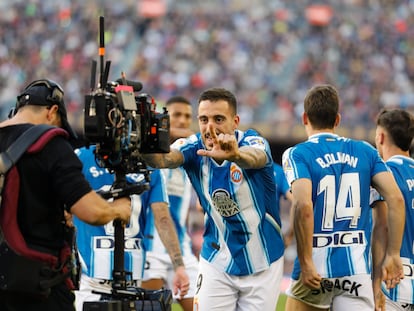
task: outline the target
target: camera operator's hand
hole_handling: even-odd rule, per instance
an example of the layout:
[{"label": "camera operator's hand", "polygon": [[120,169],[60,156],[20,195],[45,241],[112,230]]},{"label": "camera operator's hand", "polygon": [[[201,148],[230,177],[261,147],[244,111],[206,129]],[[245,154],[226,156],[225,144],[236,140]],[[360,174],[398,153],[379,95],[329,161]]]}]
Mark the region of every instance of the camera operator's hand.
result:
[{"label": "camera operator's hand", "polygon": [[65,224],[66,226],[71,228],[74,227],[72,214],[67,212],[68,211],[64,211]]},{"label": "camera operator's hand", "polygon": [[117,210],[119,214],[116,218],[116,219],[121,220],[124,224],[128,224],[130,219],[131,213],[131,201],[129,197],[124,197],[122,198],[116,199],[112,202],[110,204]]},{"label": "camera operator's hand", "polygon": [[91,191],[85,195],[74,204],[72,206],[70,212],[82,221],[92,225],[104,225],[113,220],[118,219],[123,222],[128,223],[131,216],[130,199],[128,198],[117,199],[110,203],[95,192],[95,191]]}]

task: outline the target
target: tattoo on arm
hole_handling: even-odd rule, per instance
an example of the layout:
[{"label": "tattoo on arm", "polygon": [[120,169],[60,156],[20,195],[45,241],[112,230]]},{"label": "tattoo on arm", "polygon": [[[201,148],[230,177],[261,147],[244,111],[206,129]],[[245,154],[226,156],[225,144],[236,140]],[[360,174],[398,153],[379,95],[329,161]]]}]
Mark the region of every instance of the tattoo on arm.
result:
[{"label": "tattoo on arm", "polygon": [[180,266],[184,265],[178,238],[175,227],[169,211],[167,203],[153,203],[152,206],[154,213],[155,222],[156,228],[163,244],[165,247],[171,259],[174,269]]},{"label": "tattoo on arm", "polygon": [[174,254],[172,260],[172,262],[174,270],[175,270],[179,267],[184,265],[183,259],[181,253],[177,254]]},{"label": "tattoo on arm", "polygon": [[254,148],[249,146],[247,146],[239,148],[240,154],[240,158],[235,161],[234,162],[238,164],[240,167],[245,168],[261,168],[265,166],[266,164],[267,159],[266,152],[263,150]]},{"label": "tattoo on arm", "polygon": [[180,151],[176,150],[172,150],[168,153],[164,154],[160,153],[154,154],[143,154],[142,156],[146,163],[152,167],[157,168],[175,168],[179,166],[183,163],[184,159],[184,158]]}]

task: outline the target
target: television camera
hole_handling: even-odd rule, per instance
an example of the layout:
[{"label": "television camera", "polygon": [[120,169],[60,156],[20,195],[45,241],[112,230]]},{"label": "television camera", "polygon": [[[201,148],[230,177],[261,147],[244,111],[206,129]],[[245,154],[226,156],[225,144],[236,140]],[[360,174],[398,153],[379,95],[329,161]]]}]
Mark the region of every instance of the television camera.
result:
[{"label": "television camera", "polygon": [[[142,84],[138,82],[127,80],[124,73],[115,81],[108,81],[110,61],[104,62],[105,49],[104,44],[104,17],[100,16],[99,27],[100,44],[99,48],[100,68],[99,82],[95,88],[97,62],[92,60],[91,79],[91,92],[85,96],[84,125],[84,132],[87,146],[92,143],[96,145],[95,156],[97,164],[115,175],[115,180],[110,191],[100,192],[101,196],[107,199],[139,194],[149,189],[150,171],[139,154],[152,153],[169,153],[169,132],[170,122],[167,110],[164,107],[162,112],[157,112],[155,100],[147,93],[138,93],[142,88]],[[106,311],[161,310],[166,311],[171,310],[172,295],[170,290],[151,291],[128,286],[128,279],[133,273],[124,270],[124,229],[120,221],[114,221],[115,237],[112,291],[108,293],[98,292],[104,297],[104,301],[90,302],[84,302],[83,311]],[[141,173],[144,177],[140,182],[131,184],[127,182],[126,175],[130,173]]]},{"label": "television camera", "polygon": [[98,87],[85,97],[85,135],[89,142],[96,143],[97,147],[96,156],[102,166],[107,168],[111,171],[121,170],[126,173],[135,172],[144,167],[140,157],[140,153],[158,153],[169,152],[169,116],[165,108],[163,113],[156,112],[156,104],[153,98],[147,94],[134,94],[142,89],[142,85],[138,82],[127,81],[124,77],[115,81],[107,82],[105,76]]},{"label": "television camera", "polygon": [[164,106],[162,114],[156,111],[156,103],[150,95],[143,93],[137,95],[134,93],[142,90],[142,83],[126,80],[123,72],[121,78],[115,81],[108,81],[110,61],[106,61],[104,68],[104,57],[105,49],[104,45],[103,16],[100,16],[100,45],[99,49],[100,63],[100,70],[99,83],[95,89],[96,67],[96,61],[92,61],[91,84],[91,92],[85,96],[84,125],[84,131],[87,142],[96,144],[96,157],[101,166],[106,168],[111,172],[120,171],[124,173],[146,171],[145,165],[140,158],[140,153],[162,153],[169,152],[169,115]]},{"label": "television camera", "polygon": [[[85,115],[84,122],[85,136],[88,142],[96,143],[95,157],[99,166],[107,168],[112,173],[116,173],[117,185],[107,194],[101,194],[106,198],[120,196],[140,192],[139,188],[148,189],[149,171],[139,155],[143,153],[161,153],[169,151],[169,116],[165,108],[162,113],[156,112],[156,104],[153,98],[147,94],[134,94],[143,88],[139,82],[127,81],[124,76],[116,81],[107,82],[105,76],[99,85],[105,85],[104,89],[100,86],[85,97]],[[129,173],[142,173],[145,177],[140,186],[127,184],[123,178]]]}]

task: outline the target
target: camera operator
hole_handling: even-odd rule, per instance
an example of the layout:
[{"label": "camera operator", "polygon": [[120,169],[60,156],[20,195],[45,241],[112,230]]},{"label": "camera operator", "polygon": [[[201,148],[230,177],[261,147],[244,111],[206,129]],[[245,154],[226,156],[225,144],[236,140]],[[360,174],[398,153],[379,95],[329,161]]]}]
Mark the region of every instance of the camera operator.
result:
[{"label": "camera operator", "polygon": [[[165,188],[165,180],[159,170],[153,170],[151,174],[149,189],[140,194],[131,195],[131,206],[132,212],[130,224],[124,229],[125,243],[124,256],[125,270],[133,273],[127,281],[128,286],[140,287],[142,279],[145,260],[145,251],[143,243],[143,233],[146,226],[155,224],[162,241],[172,261],[175,273],[171,290],[180,300],[187,294],[189,287],[189,280],[184,265],[176,230],[168,208],[168,199]],[[78,229],[78,243],[82,264],[82,274],[80,288],[76,293],[76,302],[77,310],[81,310],[85,301],[98,301],[102,296],[91,292],[95,291],[105,293],[110,293],[114,282],[112,273],[114,268],[114,245],[115,241],[114,232],[114,226],[110,224],[98,227],[92,227],[80,222],[74,216],[74,222]],[[108,170],[97,165],[95,158],[96,145],[88,148],[84,147],[76,150],[79,158],[83,164],[83,173],[94,189],[108,191],[114,184],[114,174],[110,174]],[[143,174],[134,173],[125,175],[128,183],[137,184],[143,179]],[[148,218],[148,208],[152,211],[154,218]]]},{"label": "camera operator", "polygon": [[[64,234],[68,225],[65,220],[65,212],[73,214],[79,219],[93,225],[103,225],[114,219],[118,219],[125,223],[129,222],[131,212],[129,199],[119,199],[110,204],[93,191],[83,175],[81,163],[74,153],[70,144],[64,136],[57,135],[47,142],[43,148],[37,153],[26,153],[16,164],[20,179],[17,206],[17,225],[29,249],[53,255],[58,257],[65,242]],[[34,81],[26,87],[18,97],[15,109],[15,115],[10,119],[0,123],[0,151],[4,151],[21,135],[32,126],[38,124],[45,124],[61,127],[67,131],[72,138],[76,137],[68,122],[63,99],[64,93],[61,87],[53,81],[44,79]],[[7,284],[0,291],[0,309],[4,311],[17,310],[43,311],[48,310],[73,311],[75,296],[66,284],[65,279],[52,286],[49,294],[41,300],[23,294],[29,276],[19,271],[23,270],[11,261],[5,266],[3,262],[5,255],[0,255],[0,265],[5,269],[17,272],[12,281],[22,279],[22,292],[11,293],[3,290]],[[10,206],[10,197],[13,193],[3,190],[3,198],[0,218],[4,216]],[[5,241],[2,236],[1,245],[9,244],[10,240]],[[2,226],[2,232],[9,228]],[[10,180],[6,175],[6,185]]]}]

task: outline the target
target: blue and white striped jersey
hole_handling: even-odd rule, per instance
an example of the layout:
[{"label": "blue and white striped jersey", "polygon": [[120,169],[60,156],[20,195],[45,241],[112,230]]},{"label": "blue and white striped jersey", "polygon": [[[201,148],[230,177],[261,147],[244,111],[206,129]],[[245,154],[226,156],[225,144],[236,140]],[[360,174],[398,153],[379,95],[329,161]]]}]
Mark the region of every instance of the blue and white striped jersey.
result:
[{"label": "blue and white striped jersey", "polygon": [[[142,231],[146,224],[146,212],[150,207],[153,202],[169,202],[165,190],[165,182],[158,169],[151,172],[150,190],[146,191],[139,195],[131,195],[131,205],[132,211],[129,225],[125,229],[125,270],[133,273],[133,280],[142,279],[145,255],[142,239],[143,235]],[[112,221],[104,226],[92,226],[85,223],[74,217],[74,222],[77,229],[77,242],[82,264],[82,272],[89,277],[108,280],[112,279],[114,248],[114,227]],[[89,182],[94,190],[109,190],[114,181],[114,176],[105,169],[97,165],[93,151],[96,147],[92,146],[88,148],[83,147],[75,151],[83,164],[83,172],[86,178]],[[142,174],[127,174],[127,181],[135,183],[139,181],[143,178]]]},{"label": "blue and white striped jersey", "polygon": [[404,277],[395,288],[388,290],[383,286],[384,293],[392,300],[404,303],[414,304],[414,160],[408,157],[399,155],[395,155],[387,160],[386,163],[391,170],[404,197],[406,210],[406,216],[404,233],[400,253],[404,271]]},{"label": "blue and white striped jersey", "polygon": [[279,213],[272,213],[276,204],[276,192],[273,171],[273,162],[268,142],[253,130],[242,131],[236,130],[235,134],[238,140],[238,146],[249,146],[263,150],[267,153],[268,160],[266,166],[261,169],[242,169],[233,162],[225,161],[219,165],[213,158],[197,156],[197,149],[206,149],[199,133],[186,138],[176,140],[171,147],[180,150],[184,157],[184,167],[199,198],[201,204],[206,214],[205,224],[204,241],[201,252],[202,257],[213,264],[219,269],[232,275],[249,275],[266,269],[275,261],[283,255],[284,247],[281,232],[281,225]]},{"label": "blue and white striped jersey", "polygon": [[[358,141],[327,133],[312,135],[308,140],[286,150],[283,155],[283,168],[289,184],[298,179],[304,178],[312,180],[312,196],[314,215],[313,260],[321,276],[329,278],[371,273],[370,245],[372,222],[372,212],[370,206],[370,186],[372,177],[378,173],[388,170],[385,164],[374,147],[363,141]],[[296,280],[299,278],[300,270],[298,259],[296,259],[291,277]]]},{"label": "blue and white striped jersey", "polygon": [[[184,256],[189,256],[192,254],[191,241],[187,231],[187,217],[189,212],[191,195],[192,189],[191,184],[183,168],[178,168],[174,169],[162,169],[161,171],[165,178],[167,189],[168,198],[170,203],[170,213],[174,222],[180,244],[181,251]],[[146,250],[157,253],[168,254],[163,244],[155,227],[154,218],[151,208],[150,210],[149,208],[147,222],[145,228],[145,239],[144,241]]]}]

